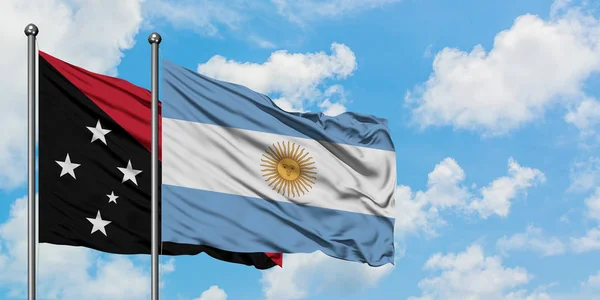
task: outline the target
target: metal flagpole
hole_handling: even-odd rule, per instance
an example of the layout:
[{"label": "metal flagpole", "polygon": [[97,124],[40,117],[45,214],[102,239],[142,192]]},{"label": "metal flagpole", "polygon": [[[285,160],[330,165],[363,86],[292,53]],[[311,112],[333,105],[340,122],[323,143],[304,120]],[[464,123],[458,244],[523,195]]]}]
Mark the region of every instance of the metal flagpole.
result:
[{"label": "metal flagpole", "polygon": [[28,73],[28,149],[28,241],[28,300],[36,300],[36,223],[35,182],[35,153],[36,125],[35,119],[36,85],[36,37],[39,31],[35,24],[30,24],[25,27],[24,32],[28,40],[28,56],[27,54],[28,65],[27,69]]},{"label": "metal flagpole", "polygon": [[158,259],[159,242],[158,197],[158,172],[157,168],[158,162],[158,63],[159,57],[158,55],[159,45],[162,39],[158,33],[153,33],[149,36],[148,40],[151,45],[151,90],[152,94],[151,111],[151,135],[151,200],[151,256],[151,300],[158,300],[159,296],[159,268]]}]

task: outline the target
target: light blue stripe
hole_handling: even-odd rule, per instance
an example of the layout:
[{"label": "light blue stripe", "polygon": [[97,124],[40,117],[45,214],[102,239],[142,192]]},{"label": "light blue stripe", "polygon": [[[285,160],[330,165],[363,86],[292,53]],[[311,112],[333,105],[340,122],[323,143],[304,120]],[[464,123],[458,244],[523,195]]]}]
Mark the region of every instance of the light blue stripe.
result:
[{"label": "light blue stripe", "polygon": [[185,188],[168,185],[162,185],[162,236],[164,241],[210,246],[225,250],[240,252],[310,253],[319,250],[330,256],[351,261],[365,262],[374,267],[393,262],[394,249],[393,236],[394,219],[369,215],[260,199]]},{"label": "light blue stripe", "polygon": [[200,74],[177,65],[167,60],[162,60],[162,116],[168,118],[271,133],[312,139],[320,141],[394,151],[394,148],[387,125],[387,120],[371,116],[347,112],[334,117],[326,116],[320,113],[289,113],[279,108],[266,96],[242,86],[209,78]]}]

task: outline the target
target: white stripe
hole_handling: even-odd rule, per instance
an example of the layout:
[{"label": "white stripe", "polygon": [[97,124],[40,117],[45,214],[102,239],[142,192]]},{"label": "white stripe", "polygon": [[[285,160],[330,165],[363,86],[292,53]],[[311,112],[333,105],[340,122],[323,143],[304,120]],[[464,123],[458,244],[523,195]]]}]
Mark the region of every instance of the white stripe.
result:
[{"label": "white stripe", "polygon": [[[163,184],[217,192],[293,203],[393,218],[395,214],[393,195],[396,183],[395,153],[391,151],[322,142],[303,138],[205,124],[166,118],[162,119],[163,138],[162,171]],[[266,149],[274,143],[290,141],[306,149],[313,158],[317,173],[316,182],[308,193],[295,197],[286,197],[269,187],[263,176],[261,161]]]}]

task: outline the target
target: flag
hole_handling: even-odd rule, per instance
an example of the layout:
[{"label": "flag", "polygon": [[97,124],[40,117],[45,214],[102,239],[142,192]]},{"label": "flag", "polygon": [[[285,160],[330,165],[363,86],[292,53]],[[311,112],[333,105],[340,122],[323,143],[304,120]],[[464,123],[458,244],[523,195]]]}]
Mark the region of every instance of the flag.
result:
[{"label": "flag", "polygon": [[281,110],[266,96],[242,86],[213,79],[166,60],[162,60],[163,142],[163,214],[162,231],[164,241],[191,244],[203,244],[230,251],[260,251],[290,253],[309,253],[319,250],[332,257],[378,266],[394,262],[394,194],[396,186],[395,151],[385,119],[348,112],[332,118],[319,113],[292,113]]},{"label": "flag", "polygon": [[[93,73],[41,52],[39,56],[39,242],[46,243],[86,247],[109,253],[124,254],[150,254],[151,236],[151,155],[150,151],[151,137],[151,93],[147,90],[120,79]],[[174,242],[163,242],[159,253],[166,255],[192,255],[204,252],[217,259],[254,266],[260,269],[266,269],[281,264],[282,257],[280,253],[239,253],[220,250],[214,247]]]}]

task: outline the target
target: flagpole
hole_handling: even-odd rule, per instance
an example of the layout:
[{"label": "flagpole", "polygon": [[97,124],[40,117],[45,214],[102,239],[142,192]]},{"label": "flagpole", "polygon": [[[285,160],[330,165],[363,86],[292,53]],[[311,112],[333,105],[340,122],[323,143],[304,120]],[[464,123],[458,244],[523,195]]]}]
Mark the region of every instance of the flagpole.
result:
[{"label": "flagpole", "polygon": [[28,24],[25,28],[24,32],[28,39],[27,69],[28,73],[27,77],[28,85],[28,150],[27,148],[28,156],[28,300],[36,300],[36,219],[35,193],[35,145],[36,131],[35,112],[36,80],[35,76],[36,72],[36,37],[39,31],[35,24]]},{"label": "flagpole", "polygon": [[151,146],[151,231],[151,267],[152,271],[151,278],[152,282],[151,287],[151,300],[159,300],[159,271],[158,256],[159,244],[158,195],[158,172],[157,168],[158,160],[158,55],[159,45],[162,39],[160,35],[155,32],[150,35],[148,40],[151,45],[151,90],[152,94],[151,109],[151,131],[152,135]]}]

